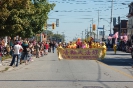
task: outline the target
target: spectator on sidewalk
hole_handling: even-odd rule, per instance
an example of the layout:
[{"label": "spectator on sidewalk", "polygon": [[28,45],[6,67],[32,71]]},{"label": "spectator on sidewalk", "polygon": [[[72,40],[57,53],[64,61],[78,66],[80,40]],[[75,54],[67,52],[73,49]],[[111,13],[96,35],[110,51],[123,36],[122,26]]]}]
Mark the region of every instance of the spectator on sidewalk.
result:
[{"label": "spectator on sidewalk", "polygon": [[23,59],[24,61],[27,66],[28,62],[28,52],[30,51],[29,46],[27,41],[24,41],[22,45],[23,48],[22,57],[20,62],[21,64]]},{"label": "spectator on sidewalk", "polygon": [[40,46],[38,42],[37,42],[35,47],[36,49],[36,58],[39,58],[40,56]]},{"label": "spectator on sidewalk", "polygon": [[16,42],[16,44],[13,49],[14,49],[14,52],[12,60],[9,66],[11,66],[15,63],[15,59],[17,56],[17,60],[16,67],[18,66],[18,62],[20,58],[20,53],[23,49],[21,45],[19,45],[19,42]]},{"label": "spectator on sidewalk", "polygon": [[9,55],[11,50],[10,47],[9,43],[7,43],[6,48],[7,54]]},{"label": "spectator on sidewalk", "polygon": [[47,43],[44,44],[45,50],[45,55],[49,54],[48,53],[49,44]]}]

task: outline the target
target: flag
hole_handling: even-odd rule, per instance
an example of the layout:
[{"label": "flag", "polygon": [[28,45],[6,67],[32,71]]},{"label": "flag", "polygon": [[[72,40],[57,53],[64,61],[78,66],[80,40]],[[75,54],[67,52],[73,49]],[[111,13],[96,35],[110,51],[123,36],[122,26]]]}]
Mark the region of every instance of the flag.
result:
[{"label": "flag", "polygon": [[110,36],[108,36],[108,39],[111,40],[113,38]]},{"label": "flag", "polygon": [[115,38],[118,38],[118,32],[117,32],[111,37]]}]

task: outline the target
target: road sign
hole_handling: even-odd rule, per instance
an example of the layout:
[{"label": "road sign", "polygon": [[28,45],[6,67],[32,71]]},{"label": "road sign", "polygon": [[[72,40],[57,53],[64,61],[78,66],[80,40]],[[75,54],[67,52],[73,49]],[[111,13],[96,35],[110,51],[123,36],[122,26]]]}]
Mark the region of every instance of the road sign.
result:
[{"label": "road sign", "polygon": [[98,29],[103,29],[103,27],[98,27]]}]

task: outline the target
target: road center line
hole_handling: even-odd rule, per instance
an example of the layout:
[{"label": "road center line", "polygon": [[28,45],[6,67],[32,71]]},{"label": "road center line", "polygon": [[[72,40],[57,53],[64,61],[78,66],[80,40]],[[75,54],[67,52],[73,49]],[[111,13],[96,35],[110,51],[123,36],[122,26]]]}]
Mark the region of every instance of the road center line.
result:
[{"label": "road center line", "polygon": [[110,66],[101,62],[96,60],[97,63],[101,63],[100,64],[105,66],[117,72],[119,72],[119,73],[124,75],[128,77],[133,79],[133,76],[126,73],[117,69]]}]

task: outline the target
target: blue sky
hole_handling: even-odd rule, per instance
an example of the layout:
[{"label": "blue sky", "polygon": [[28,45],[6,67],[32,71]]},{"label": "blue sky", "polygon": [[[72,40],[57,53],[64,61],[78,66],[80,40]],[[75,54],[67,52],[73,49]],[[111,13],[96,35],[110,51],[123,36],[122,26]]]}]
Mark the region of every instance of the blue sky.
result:
[{"label": "blue sky", "polygon": [[[56,29],[52,31],[55,33],[63,34],[63,31],[66,37],[65,39],[67,42],[72,40],[72,39],[76,37],[81,38],[82,36],[82,31],[84,31],[83,33],[83,37],[85,34],[85,29],[91,30],[90,29],[90,24],[92,24],[92,17],[93,19],[93,23],[97,25],[98,23],[98,9],[99,11],[99,18],[104,18],[99,20],[99,27],[103,27],[104,24],[105,26],[105,30],[107,30],[105,35],[109,35],[110,32],[108,30],[110,30],[110,23],[109,25],[111,14],[111,4],[112,0],[47,0],[51,3],[55,3],[56,5],[54,9],[54,10],[49,13],[49,17],[48,24],[55,23],[57,18],[58,20],[59,18],[59,27],[56,27]],[[118,18],[119,15],[121,18],[121,20],[127,19],[126,16],[127,15],[129,10],[128,5],[131,1],[132,3],[132,0],[113,0],[113,10],[112,16]],[[128,4],[127,5],[123,5],[122,3]],[[50,27],[48,30],[52,30]],[[112,22],[112,26],[113,28],[113,24]],[[54,12],[57,11],[59,12]],[[100,29],[99,30],[100,32]],[[99,37],[100,39],[100,36]]]}]

